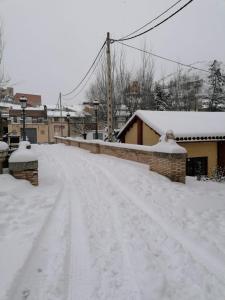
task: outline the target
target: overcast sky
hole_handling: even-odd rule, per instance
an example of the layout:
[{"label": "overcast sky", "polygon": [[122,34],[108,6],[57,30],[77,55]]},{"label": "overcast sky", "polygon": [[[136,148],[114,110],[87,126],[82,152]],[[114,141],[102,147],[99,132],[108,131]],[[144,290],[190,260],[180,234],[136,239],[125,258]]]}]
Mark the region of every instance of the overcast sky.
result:
[{"label": "overcast sky", "polygon": [[[3,25],[5,46],[4,57],[4,66],[11,79],[15,92],[42,94],[42,103],[56,103],[60,90],[64,93],[68,92],[78,83],[88,69],[106,37],[106,32],[110,31],[112,38],[118,38],[133,31],[146,23],[177,1],[175,0],[83,0],[0,0],[0,17]],[[215,59],[225,62],[225,0],[195,0],[180,13],[154,31],[134,40],[130,41],[130,45],[141,47],[145,40],[154,53],[189,64],[198,61],[209,61]],[[176,65],[155,59],[155,65],[156,73],[165,75],[176,69]],[[132,50],[127,49],[127,54],[135,62],[140,55]],[[84,98],[84,92],[73,102],[83,102]],[[184,0],[182,4],[188,1]]]}]

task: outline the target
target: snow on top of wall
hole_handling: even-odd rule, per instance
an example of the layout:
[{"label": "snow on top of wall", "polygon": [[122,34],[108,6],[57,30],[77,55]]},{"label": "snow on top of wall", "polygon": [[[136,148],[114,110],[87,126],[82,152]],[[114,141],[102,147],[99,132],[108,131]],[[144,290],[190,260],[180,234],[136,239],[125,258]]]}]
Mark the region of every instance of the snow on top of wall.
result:
[{"label": "snow on top of wall", "polygon": [[38,160],[37,156],[33,153],[33,151],[29,149],[25,149],[21,147],[22,148],[20,148],[12,153],[9,159],[10,164],[11,163],[20,162],[29,162]]},{"label": "snow on top of wall", "polygon": [[178,154],[179,153],[184,154],[182,153],[187,153],[186,149],[178,145],[175,140],[171,139],[166,140],[166,136],[165,135],[161,136],[159,143],[158,144],[151,146],[151,151],[155,152],[166,153],[170,153],[170,154],[174,153]]},{"label": "snow on top of wall", "polygon": [[121,130],[120,135],[130,122],[137,116],[145,123],[159,134],[161,135],[165,134],[168,129],[172,129],[174,133],[175,137],[200,137],[221,136],[225,136],[225,112],[194,112],[172,111],[152,111],[138,110],[131,118]]},{"label": "snow on top of wall", "polygon": [[7,143],[3,142],[0,142],[0,151],[7,151],[9,147]]},{"label": "snow on top of wall", "polygon": [[153,146],[139,145],[135,144],[119,143],[111,142],[107,142],[100,140],[85,140],[80,137],[81,138],[65,138],[59,137],[57,138],[68,140],[73,140],[84,143],[91,144],[99,144],[104,146],[104,145],[117,148],[131,149],[134,150],[143,151],[156,152],[174,154],[187,153],[186,149],[178,145],[175,140],[171,140],[169,139],[166,141],[164,136],[160,138],[160,142]]},{"label": "snow on top of wall", "polygon": [[29,147],[31,145],[29,141],[20,141],[19,145],[19,149],[26,149],[28,145]]}]

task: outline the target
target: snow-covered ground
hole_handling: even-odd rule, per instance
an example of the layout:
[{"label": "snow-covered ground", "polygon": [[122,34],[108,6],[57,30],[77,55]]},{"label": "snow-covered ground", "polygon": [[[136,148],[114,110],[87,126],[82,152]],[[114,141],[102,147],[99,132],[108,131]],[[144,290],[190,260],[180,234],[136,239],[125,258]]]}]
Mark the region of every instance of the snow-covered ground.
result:
[{"label": "snow-covered ground", "polygon": [[108,156],[91,154],[84,150],[58,144],[54,145],[31,146],[39,159],[39,187],[33,187],[27,181],[13,179],[10,175],[0,175],[0,300],[36,299],[43,300],[146,300],[221,300],[225,300],[225,184],[209,182],[200,182],[188,177],[186,185],[171,182],[167,179],[148,170],[149,166]]}]

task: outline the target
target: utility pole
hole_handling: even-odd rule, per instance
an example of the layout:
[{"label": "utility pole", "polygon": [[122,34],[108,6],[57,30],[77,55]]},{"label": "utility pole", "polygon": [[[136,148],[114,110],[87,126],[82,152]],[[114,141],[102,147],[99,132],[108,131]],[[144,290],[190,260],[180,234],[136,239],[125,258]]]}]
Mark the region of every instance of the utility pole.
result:
[{"label": "utility pole", "polygon": [[62,120],[62,96],[60,91],[59,98],[60,112],[60,132],[62,138],[63,135]]},{"label": "utility pole", "polygon": [[106,46],[107,62],[107,118],[108,136],[108,141],[111,142],[112,142],[112,87],[111,70],[111,64],[110,45],[111,41],[110,38],[110,34],[111,33],[107,32]]},{"label": "utility pole", "polygon": [[0,110],[0,141],[2,141],[3,137],[3,125],[2,114]]}]

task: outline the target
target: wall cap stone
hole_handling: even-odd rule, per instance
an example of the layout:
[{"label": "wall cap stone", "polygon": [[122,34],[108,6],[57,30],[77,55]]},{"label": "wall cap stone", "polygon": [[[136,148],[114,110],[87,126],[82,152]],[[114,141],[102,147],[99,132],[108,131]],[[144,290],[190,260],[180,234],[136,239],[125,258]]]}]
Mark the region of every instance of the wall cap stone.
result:
[{"label": "wall cap stone", "polygon": [[9,171],[16,172],[16,171],[20,171],[33,170],[38,169],[38,160],[34,161],[26,162],[9,162]]}]

